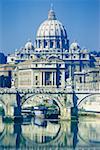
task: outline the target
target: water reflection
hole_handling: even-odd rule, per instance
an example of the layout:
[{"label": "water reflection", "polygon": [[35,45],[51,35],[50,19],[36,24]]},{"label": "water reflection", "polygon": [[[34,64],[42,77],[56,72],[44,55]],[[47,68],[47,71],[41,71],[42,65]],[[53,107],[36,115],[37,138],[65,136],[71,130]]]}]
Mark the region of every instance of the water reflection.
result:
[{"label": "water reflection", "polygon": [[84,118],[81,120],[80,118],[79,122],[74,122],[60,121],[62,122],[56,121],[50,121],[34,118],[31,119],[30,122],[25,122],[22,124],[13,124],[15,123],[5,124],[3,123],[1,117],[0,119],[0,148],[9,148],[7,149],[13,148],[17,149],[22,148],[28,148],[41,147],[49,149],[51,147],[55,149],[55,147],[64,148],[69,148],[73,149],[83,147],[87,148],[98,147],[99,149],[100,145],[100,132],[99,127],[100,129],[100,124],[99,119],[87,120]]}]

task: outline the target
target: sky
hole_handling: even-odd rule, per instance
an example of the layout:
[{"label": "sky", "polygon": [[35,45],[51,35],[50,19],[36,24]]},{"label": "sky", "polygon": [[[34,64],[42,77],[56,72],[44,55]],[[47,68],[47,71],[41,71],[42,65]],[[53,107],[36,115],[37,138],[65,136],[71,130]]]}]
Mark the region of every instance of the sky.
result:
[{"label": "sky", "polygon": [[91,51],[100,51],[100,0],[0,0],[0,52],[4,52],[6,54],[12,53],[16,50],[14,49],[19,49],[24,46],[28,39],[32,39],[30,40],[34,43],[36,37],[36,33],[38,29],[38,28],[43,21],[47,19],[48,13],[51,3],[53,4],[53,8],[56,14],[57,19],[65,26],[70,44],[74,41],[76,40],[79,44],[81,48],[86,48]]}]

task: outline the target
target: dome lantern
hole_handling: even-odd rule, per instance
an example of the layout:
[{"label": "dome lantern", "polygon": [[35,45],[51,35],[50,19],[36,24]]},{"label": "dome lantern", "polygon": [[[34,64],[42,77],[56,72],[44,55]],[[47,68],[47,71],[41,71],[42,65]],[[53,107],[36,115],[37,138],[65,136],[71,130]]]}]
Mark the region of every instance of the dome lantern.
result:
[{"label": "dome lantern", "polygon": [[56,16],[54,10],[51,8],[48,14],[48,20],[56,20]]}]

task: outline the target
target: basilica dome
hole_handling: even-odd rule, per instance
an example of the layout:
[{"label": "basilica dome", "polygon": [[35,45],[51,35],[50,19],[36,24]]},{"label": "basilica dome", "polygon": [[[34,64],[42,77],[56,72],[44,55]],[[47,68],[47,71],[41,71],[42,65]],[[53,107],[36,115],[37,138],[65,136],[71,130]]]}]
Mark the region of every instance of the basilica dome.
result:
[{"label": "basilica dome", "polygon": [[36,37],[36,49],[59,49],[63,48],[66,49],[68,45],[67,34],[66,30],[62,23],[61,22],[57,20],[54,10],[51,9],[48,14],[48,19],[43,22],[38,29]]}]

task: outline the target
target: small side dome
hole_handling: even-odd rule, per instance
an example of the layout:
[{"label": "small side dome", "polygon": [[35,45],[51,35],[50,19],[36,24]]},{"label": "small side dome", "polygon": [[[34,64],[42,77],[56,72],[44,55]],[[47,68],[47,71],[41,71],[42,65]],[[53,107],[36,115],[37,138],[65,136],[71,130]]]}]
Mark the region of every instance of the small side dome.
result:
[{"label": "small side dome", "polygon": [[32,44],[31,40],[27,40],[29,41],[25,44],[25,49],[26,49],[30,50],[34,48],[33,46],[33,42]]},{"label": "small side dome", "polygon": [[75,50],[80,49],[80,46],[79,45],[76,41],[74,42],[70,45],[70,49]]},{"label": "small side dome", "polygon": [[86,53],[88,53],[88,48],[87,50],[84,46],[84,48],[82,48],[81,52]]}]

